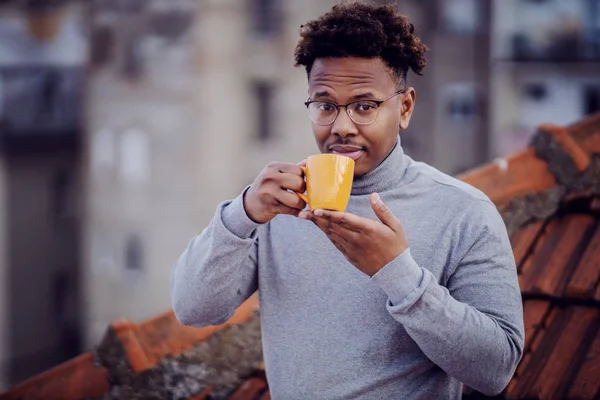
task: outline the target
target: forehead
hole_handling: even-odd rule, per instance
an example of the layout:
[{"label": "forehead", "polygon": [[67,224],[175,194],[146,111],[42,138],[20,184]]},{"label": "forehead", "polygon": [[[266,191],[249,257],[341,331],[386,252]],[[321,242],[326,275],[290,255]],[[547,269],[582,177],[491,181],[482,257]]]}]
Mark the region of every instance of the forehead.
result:
[{"label": "forehead", "polygon": [[350,58],[327,58],[317,59],[314,63],[308,81],[310,91],[321,88],[334,90],[336,92],[341,92],[364,89],[368,89],[376,91],[387,91],[396,84],[389,69],[380,58],[369,59],[365,58]]}]

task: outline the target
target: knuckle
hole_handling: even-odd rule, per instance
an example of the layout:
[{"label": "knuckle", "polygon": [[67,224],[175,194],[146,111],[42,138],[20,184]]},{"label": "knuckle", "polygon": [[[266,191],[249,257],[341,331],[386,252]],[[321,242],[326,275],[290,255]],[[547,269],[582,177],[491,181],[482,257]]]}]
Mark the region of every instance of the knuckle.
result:
[{"label": "knuckle", "polygon": [[304,190],[305,188],[306,183],[304,179],[301,177],[299,176],[295,178],[295,181],[296,189],[300,190]]},{"label": "knuckle", "polygon": [[378,207],[379,211],[383,213],[384,212],[388,212],[389,210],[388,206],[384,203],[381,203]]},{"label": "knuckle", "polygon": [[275,180],[278,174],[278,170],[273,169],[269,169],[265,171],[263,175],[263,181],[264,183],[273,181],[274,180]]},{"label": "knuckle", "polygon": [[264,193],[262,196],[261,200],[264,205],[270,208],[277,208],[277,207],[279,204],[275,198],[268,193]]}]

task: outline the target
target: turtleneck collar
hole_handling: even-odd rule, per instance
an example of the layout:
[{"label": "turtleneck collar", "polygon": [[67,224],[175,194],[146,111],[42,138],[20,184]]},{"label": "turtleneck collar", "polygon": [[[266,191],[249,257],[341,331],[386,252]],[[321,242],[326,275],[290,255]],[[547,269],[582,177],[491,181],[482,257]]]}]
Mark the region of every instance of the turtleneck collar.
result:
[{"label": "turtleneck collar", "polygon": [[354,178],[351,195],[361,195],[370,194],[374,192],[382,192],[397,187],[401,182],[407,168],[409,161],[408,157],[404,153],[401,144],[400,137],[399,137],[392,151],[374,170],[360,177]]}]

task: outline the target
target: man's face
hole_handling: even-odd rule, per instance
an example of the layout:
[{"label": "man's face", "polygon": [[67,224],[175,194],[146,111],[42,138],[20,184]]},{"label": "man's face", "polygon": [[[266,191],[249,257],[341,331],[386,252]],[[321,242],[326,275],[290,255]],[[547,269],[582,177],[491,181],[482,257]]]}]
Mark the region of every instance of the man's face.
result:
[{"label": "man's face", "polygon": [[[330,125],[318,125],[313,123],[313,132],[321,153],[332,153],[345,154],[355,159],[355,176],[361,176],[375,169],[389,154],[396,142],[399,129],[407,129],[414,105],[415,94],[413,88],[408,88],[405,92],[386,101],[379,106],[377,118],[371,125],[357,125],[348,115],[345,108],[341,107],[335,121]],[[308,80],[310,100],[326,101],[338,104],[346,104],[355,100],[383,100],[391,96],[399,89],[397,82],[381,59],[349,58],[328,58],[315,60]]]}]

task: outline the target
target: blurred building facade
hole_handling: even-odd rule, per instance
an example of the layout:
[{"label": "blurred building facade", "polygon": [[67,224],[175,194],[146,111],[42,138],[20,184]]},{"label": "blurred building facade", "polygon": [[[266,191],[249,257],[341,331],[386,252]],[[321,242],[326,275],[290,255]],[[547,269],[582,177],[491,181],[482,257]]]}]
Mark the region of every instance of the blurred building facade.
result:
[{"label": "blurred building facade", "polygon": [[[63,4],[42,23],[14,6],[0,8],[0,139],[0,385],[15,382],[96,344],[110,322],[117,318],[144,319],[170,308],[169,281],[172,266],[189,241],[206,226],[220,201],[236,196],[269,161],[296,162],[317,151],[303,104],[307,96],[305,70],[293,67],[293,53],[301,24],[328,10],[338,0],[97,0]],[[577,17],[562,25],[552,22],[563,15],[564,0],[398,0],[399,9],[417,26],[417,32],[430,49],[423,77],[409,74],[409,84],[417,89],[417,106],[410,129],[402,134],[403,147],[412,156],[453,175],[521,146],[540,122],[569,124],[599,106],[595,88],[600,80],[597,64],[598,1],[578,0],[566,8]],[[526,12],[538,15],[537,6],[546,11],[544,24],[575,33],[579,51],[573,59],[571,43],[549,52],[542,45],[561,41],[539,38]]]},{"label": "blurred building facade", "polygon": [[489,57],[491,14],[491,1],[473,0],[397,0],[398,9],[416,26],[416,32],[430,49],[426,55],[428,62],[421,76],[409,75],[409,85],[414,86],[418,95],[414,116],[408,131],[402,133],[403,143],[408,154],[416,159],[427,162],[448,173],[455,174],[487,160],[489,156],[488,132],[489,114],[487,99],[489,95]]},{"label": "blurred building facade", "polygon": [[0,14],[0,244],[0,382],[14,382],[56,364],[80,352],[79,267],[79,239],[81,235],[78,207],[80,153],[83,134],[82,113],[86,43],[81,30],[81,8],[75,3],[49,12],[43,3],[31,4],[28,12],[13,4],[3,7]]},{"label": "blurred building facade", "polygon": [[87,345],[96,344],[109,322],[120,316],[141,320],[170,307],[169,280],[172,266],[191,238],[207,224],[219,202],[237,195],[270,160],[295,162],[316,151],[303,103],[306,99],[305,72],[293,67],[293,52],[299,25],[330,7],[334,2],[296,2],[178,1],[130,2],[126,9],[117,2],[106,2],[94,10],[92,30],[92,65],[87,92],[86,201],[83,290],[88,299],[84,313]]},{"label": "blurred building facade", "polygon": [[494,22],[490,56],[491,60],[491,109],[490,132],[493,155],[498,156],[522,147],[529,139],[538,124],[549,122],[566,125],[578,120],[584,116],[600,110],[600,0],[517,0],[505,1],[495,0],[493,7]]}]

